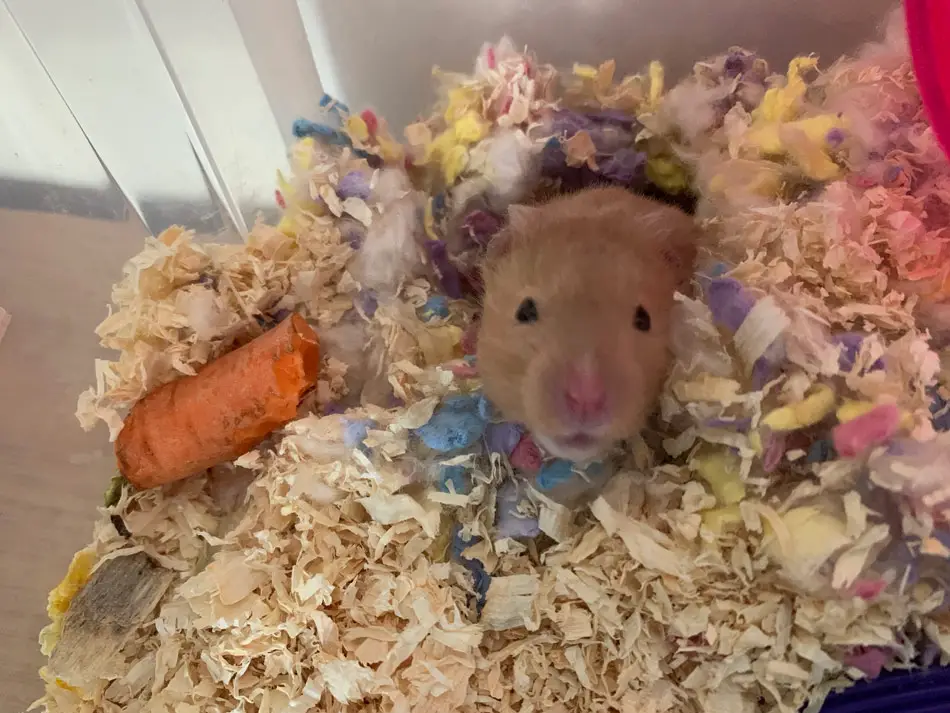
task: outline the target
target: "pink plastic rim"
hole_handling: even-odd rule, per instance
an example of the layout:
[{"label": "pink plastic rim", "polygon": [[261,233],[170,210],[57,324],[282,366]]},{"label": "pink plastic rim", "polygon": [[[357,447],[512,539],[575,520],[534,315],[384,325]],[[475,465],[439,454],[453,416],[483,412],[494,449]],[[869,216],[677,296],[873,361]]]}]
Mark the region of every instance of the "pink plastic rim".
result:
[{"label": "pink plastic rim", "polygon": [[933,129],[945,153],[950,157],[950,0],[904,0],[904,9],[912,60],[923,104]]}]

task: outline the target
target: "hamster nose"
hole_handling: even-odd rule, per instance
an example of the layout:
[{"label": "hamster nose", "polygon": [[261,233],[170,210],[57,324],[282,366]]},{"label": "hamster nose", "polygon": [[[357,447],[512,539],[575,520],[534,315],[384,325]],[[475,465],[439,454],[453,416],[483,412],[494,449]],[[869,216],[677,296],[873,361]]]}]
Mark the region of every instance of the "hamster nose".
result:
[{"label": "hamster nose", "polygon": [[581,367],[572,367],[567,372],[564,384],[563,395],[563,405],[564,413],[568,420],[580,426],[588,426],[599,425],[605,418],[607,414],[607,391],[602,377],[593,369]]}]

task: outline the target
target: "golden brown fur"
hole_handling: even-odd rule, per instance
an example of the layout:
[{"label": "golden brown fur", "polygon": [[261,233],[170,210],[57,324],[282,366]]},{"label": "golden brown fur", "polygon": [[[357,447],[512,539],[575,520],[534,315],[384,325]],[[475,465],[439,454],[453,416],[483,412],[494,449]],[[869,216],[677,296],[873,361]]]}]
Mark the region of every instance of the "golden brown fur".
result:
[{"label": "golden brown fur", "polygon": [[[679,210],[617,188],[596,188],[560,197],[538,207],[513,206],[508,227],[495,239],[484,266],[485,292],[483,314],[478,343],[478,362],[486,394],[508,419],[523,422],[543,445],[561,456],[583,461],[601,455],[611,444],[639,432],[653,408],[670,364],[670,332],[675,290],[688,284],[696,254],[697,230],[691,218]],[[551,444],[571,431],[555,404],[560,375],[567,365],[581,362],[595,364],[608,391],[610,419],[596,433],[597,444],[575,450]],[[515,315],[526,296],[535,299],[539,316],[535,323],[520,324]],[[649,312],[651,325],[647,332],[635,330],[634,315],[638,304]]]}]

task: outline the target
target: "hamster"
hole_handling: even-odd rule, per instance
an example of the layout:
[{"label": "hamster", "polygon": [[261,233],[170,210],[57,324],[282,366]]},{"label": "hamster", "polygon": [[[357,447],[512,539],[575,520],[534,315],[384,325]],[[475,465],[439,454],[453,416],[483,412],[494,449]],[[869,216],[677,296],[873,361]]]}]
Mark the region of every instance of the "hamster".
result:
[{"label": "hamster", "polygon": [[551,455],[582,463],[600,458],[617,442],[639,433],[654,408],[671,364],[671,324],[675,291],[688,288],[699,244],[699,230],[690,216],[671,206],[611,186],[564,195],[539,205],[510,207],[508,224],[493,240],[483,261],[484,295],[476,358],[485,393],[506,418],[523,423]]}]

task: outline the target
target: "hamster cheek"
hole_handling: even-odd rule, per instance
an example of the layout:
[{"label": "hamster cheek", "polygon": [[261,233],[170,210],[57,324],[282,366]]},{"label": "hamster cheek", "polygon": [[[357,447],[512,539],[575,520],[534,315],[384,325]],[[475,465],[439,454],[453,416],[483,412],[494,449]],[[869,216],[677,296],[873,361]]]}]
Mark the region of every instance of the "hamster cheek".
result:
[{"label": "hamster cheek", "polygon": [[[612,388],[620,395],[616,400],[617,413],[616,424],[620,437],[629,437],[643,426],[654,406],[664,382],[669,362],[663,340],[647,337],[642,339],[631,339],[622,352],[626,358],[618,358],[613,365]],[[619,431],[627,431],[621,435]]]},{"label": "hamster cheek", "polygon": [[483,388],[486,395],[508,420],[524,420],[523,394],[526,368],[525,356],[508,340],[498,340],[497,336],[488,331],[479,346],[478,361],[479,369],[483,382]]}]

